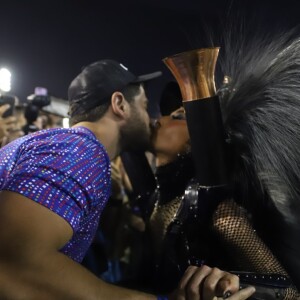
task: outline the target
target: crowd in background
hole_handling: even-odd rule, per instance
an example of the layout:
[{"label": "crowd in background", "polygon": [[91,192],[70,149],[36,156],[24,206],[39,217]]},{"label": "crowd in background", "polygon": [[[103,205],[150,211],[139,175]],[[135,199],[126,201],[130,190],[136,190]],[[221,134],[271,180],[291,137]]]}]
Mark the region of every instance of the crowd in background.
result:
[{"label": "crowd in background", "polygon": [[9,105],[7,104],[0,106],[0,134],[1,146],[3,146],[17,138],[43,129],[54,128],[63,126],[63,117],[42,111],[39,107],[27,102],[21,102],[15,97],[15,104],[12,116],[2,117],[9,108]]}]

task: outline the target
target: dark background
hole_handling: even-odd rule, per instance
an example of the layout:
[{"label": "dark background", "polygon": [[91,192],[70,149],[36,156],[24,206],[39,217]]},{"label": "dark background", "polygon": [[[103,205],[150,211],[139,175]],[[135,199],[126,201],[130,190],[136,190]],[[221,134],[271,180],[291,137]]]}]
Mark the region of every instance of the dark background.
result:
[{"label": "dark background", "polygon": [[[70,82],[79,72],[83,66],[102,58],[112,58],[120,61],[137,74],[141,74],[158,70],[162,71],[163,75],[160,79],[155,81],[149,89],[149,99],[157,100],[165,83],[173,78],[160,59],[169,55],[199,47],[207,46],[208,32],[213,33],[222,32],[224,23],[241,19],[246,22],[252,22],[259,30],[276,31],[278,27],[291,27],[297,25],[300,19],[300,0],[273,1],[261,0],[207,0],[130,0],[108,1],[79,0],[43,1],[10,1],[0,1],[0,67],[6,67],[12,71],[12,92],[22,100],[32,93],[35,86],[42,86],[48,88],[49,92],[56,97],[67,98],[67,88]],[[152,104],[150,108],[152,114],[156,114],[156,106]]]}]

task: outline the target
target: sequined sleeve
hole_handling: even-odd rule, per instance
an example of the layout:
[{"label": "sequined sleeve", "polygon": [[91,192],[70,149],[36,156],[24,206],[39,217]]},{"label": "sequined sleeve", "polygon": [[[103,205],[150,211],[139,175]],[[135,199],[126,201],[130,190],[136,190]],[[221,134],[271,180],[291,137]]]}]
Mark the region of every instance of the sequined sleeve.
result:
[{"label": "sequined sleeve", "polygon": [[18,150],[18,157],[12,170],[7,176],[6,182],[2,187],[3,190],[10,190],[21,194],[35,201],[48,208],[59,215],[67,221],[75,232],[79,227],[83,216],[87,215],[90,210],[94,209],[100,203],[103,207],[108,198],[110,191],[110,176],[109,159],[103,147],[94,139],[89,137],[87,134],[77,130],[75,134],[71,132],[60,131],[52,132],[39,133],[28,138],[21,145]]}]

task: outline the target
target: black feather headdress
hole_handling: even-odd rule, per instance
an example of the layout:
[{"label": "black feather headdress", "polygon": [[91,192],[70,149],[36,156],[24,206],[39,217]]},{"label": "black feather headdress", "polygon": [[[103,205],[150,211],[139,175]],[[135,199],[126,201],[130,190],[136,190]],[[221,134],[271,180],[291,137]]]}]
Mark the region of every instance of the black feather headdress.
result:
[{"label": "black feather headdress", "polygon": [[220,98],[224,123],[227,134],[231,160],[231,180],[243,201],[249,201],[248,195],[259,197],[260,201],[266,201],[271,200],[288,222],[300,222],[300,191],[300,38],[293,39],[293,33],[282,34],[275,38],[270,36],[258,37],[238,43],[237,39],[225,44],[224,58],[221,62],[222,73],[227,76],[228,83],[221,87]]},{"label": "black feather headdress", "polygon": [[225,43],[221,65],[222,74],[226,76],[226,82],[219,88],[219,94],[229,153],[229,161],[230,179],[235,199],[249,209],[259,225],[258,233],[270,247],[291,276],[298,289],[300,289],[300,38],[295,37],[296,29],[291,32],[280,34],[276,37],[268,36],[237,39],[229,35]]}]

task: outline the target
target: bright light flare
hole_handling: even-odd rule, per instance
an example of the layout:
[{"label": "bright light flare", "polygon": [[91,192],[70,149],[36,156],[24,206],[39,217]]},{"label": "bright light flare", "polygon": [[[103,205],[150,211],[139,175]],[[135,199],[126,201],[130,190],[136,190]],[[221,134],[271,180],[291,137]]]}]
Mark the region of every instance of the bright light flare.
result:
[{"label": "bright light flare", "polygon": [[69,128],[70,127],[69,124],[69,118],[63,118],[62,122],[63,128]]},{"label": "bright light flare", "polygon": [[11,73],[8,69],[4,68],[1,68],[0,71],[0,90],[4,91],[5,92],[9,92],[11,89]]}]

